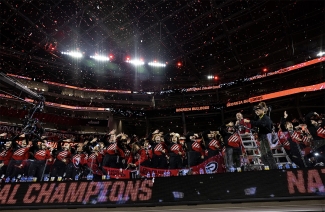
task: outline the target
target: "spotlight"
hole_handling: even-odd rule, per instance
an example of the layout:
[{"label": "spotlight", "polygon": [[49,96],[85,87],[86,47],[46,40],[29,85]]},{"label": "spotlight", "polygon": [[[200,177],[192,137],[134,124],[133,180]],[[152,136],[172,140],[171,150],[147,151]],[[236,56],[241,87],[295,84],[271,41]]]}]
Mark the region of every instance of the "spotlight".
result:
[{"label": "spotlight", "polygon": [[73,51],[69,52],[60,52],[64,55],[68,55],[72,57],[79,58],[83,57],[82,53]]},{"label": "spotlight", "polygon": [[178,67],[182,66],[182,64],[183,63],[179,62],[177,64]]},{"label": "spotlight", "polygon": [[263,72],[267,72],[268,70],[269,69],[265,68],[264,67]]},{"label": "spotlight", "polygon": [[215,76],[210,75],[206,77],[209,79],[213,79],[214,77]]},{"label": "spotlight", "polygon": [[134,64],[132,65],[139,66],[144,65],[144,63],[142,59],[140,60],[135,60],[137,59],[133,60],[128,60],[125,62],[129,63]]},{"label": "spotlight", "polygon": [[315,156],[319,156],[319,153],[315,152],[317,153],[314,153]]},{"label": "spotlight", "polygon": [[214,76],[214,80],[217,80],[219,78],[216,76]]},{"label": "spotlight", "polygon": [[166,64],[162,63],[159,63],[155,61],[153,62],[149,62],[148,64],[149,66],[160,67],[166,67]]},{"label": "spotlight", "polygon": [[109,61],[110,59],[110,58],[105,56],[99,55],[93,55],[95,56],[91,56],[89,57],[95,59],[93,60],[102,61]]}]

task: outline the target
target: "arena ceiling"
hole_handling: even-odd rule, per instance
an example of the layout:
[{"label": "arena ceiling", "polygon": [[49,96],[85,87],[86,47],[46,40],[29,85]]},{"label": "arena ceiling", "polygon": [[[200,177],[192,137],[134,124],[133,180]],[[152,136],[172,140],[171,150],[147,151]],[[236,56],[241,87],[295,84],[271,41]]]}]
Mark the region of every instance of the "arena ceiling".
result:
[{"label": "arena ceiling", "polygon": [[[1,71],[26,76],[40,80],[45,80],[92,88],[107,88],[152,91],[223,83],[259,73],[265,68],[272,71],[314,58],[319,51],[324,50],[325,26],[325,2],[317,0],[310,1],[274,0],[127,0],[49,0],[45,1],[27,0],[1,0]],[[146,66],[136,68],[125,62],[126,57],[140,57],[147,61],[156,60],[167,63],[167,68],[153,68]],[[96,53],[115,55],[113,61],[106,63],[95,62],[87,56]],[[77,61],[60,53],[68,50],[80,50],[86,57]],[[218,76],[218,80],[207,80],[208,75]],[[179,61],[182,66],[176,66]]]}]

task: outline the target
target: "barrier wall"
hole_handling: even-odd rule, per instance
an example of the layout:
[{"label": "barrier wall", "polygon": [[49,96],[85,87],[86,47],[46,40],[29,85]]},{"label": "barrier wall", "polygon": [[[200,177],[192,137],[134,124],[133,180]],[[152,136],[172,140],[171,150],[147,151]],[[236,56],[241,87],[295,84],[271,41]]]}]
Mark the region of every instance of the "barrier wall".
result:
[{"label": "barrier wall", "polygon": [[324,187],[325,179],[325,167],[309,169],[273,170],[266,171],[213,174],[198,175],[177,177],[163,177],[152,179],[138,179],[130,180],[114,179],[98,181],[83,181],[28,183],[2,183],[0,187],[0,203],[1,209],[24,208],[92,207],[142,206],[147,205],[187,204],[210,203],[238,201],[245,202],[245,201],[293,199],[298,198],[325,198],[325,191]]}]

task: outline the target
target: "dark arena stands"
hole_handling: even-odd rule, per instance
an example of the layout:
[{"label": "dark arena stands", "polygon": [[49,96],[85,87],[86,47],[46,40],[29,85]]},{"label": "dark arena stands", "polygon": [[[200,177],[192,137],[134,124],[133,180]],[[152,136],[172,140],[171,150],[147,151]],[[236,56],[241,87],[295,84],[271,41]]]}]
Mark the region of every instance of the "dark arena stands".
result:
[{"label": "dark arena stands", "polygon": [[[75,209],[96,211],[100,208],[113,208],[117,211],[132,210],[129,205],[143,211],[196,210],[215,211],[265,211],[263,204],[276,211],[324,211],[325,200],[325,43],[325,1],[225,0],[82,0],[49,0],[45,1],[23,0],[1,0],[0,83],[0,208],[9,210],[38,209]],[[237,203],[238,208],[227,205]],[[282,201],[291,201],[289,206]]]}]

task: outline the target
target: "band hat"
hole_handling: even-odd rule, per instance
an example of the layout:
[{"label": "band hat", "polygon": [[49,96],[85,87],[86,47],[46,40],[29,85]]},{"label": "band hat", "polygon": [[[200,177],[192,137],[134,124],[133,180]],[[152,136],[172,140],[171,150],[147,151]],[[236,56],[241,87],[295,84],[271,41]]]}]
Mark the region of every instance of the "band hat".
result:
[{"label": "band hat", "polygon": [[64,142],[71,142],[71,139],[66,139],[64,140],[62,141]]},{"label": "band hat", "polygon": [[183,140],[187,139],[183,136],[178,138],[181,140]]},{"label": "band hat", "polygon": [[25,134],[23,134],[18,137],[23,138],[25,137]]},{"label": "band hat", "polygon": [[4,133],[0,134],[1,137],[8,135],[6,134],[8,133]]},{"label": "band hat", "polygon": [[229,122],[229,123],[225,125],[228,127],[233,127],[234,125],[234,123],[233,122]]},{"label": "band hat", "polygon": [[180,138],[180,135],[177,133],[176,133],[172,136],[175,137]]},{"label": "band hat", "polygon": [[261,105],[257,105],[256,107],[255,105],[253,109],[256,110],[260,109],[264,109]]},{"label": "band hat", "polygon": [[96,142],[97,141],[97,137],[96,137],[92,139],[91,142],[92,144],[92,142]]}]

